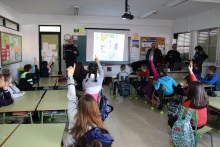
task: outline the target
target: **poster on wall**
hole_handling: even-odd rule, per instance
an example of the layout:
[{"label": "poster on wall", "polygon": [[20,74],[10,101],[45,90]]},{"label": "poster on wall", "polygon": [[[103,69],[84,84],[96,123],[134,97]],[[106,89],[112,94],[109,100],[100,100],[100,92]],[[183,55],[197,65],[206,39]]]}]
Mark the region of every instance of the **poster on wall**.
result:
[{"label": "poster on wall", "polygon": [[19,62],[23,61],[22,60],[22,37],[18,35],[8,33],[4,32],[0,32],[0,41],[1,57],[1,65],[3,66]]},{"label": "poster on wall", "polygon": [[140,49],[139,48],[139,40],[132,40],[131,53],[130,60],[131,58],[130,62],[132,62],[130,63],[135,62],[139,60]]}]

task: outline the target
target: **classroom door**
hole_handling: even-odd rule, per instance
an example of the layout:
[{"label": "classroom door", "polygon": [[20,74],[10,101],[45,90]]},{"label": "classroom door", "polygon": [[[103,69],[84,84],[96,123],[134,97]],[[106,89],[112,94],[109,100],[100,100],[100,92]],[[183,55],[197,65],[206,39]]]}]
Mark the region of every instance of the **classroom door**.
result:
[{"label": "classroom door", "polygon": [[53,54],[54,56],[55,54],[55,59],[52,61],[56,64],[51,72],[52,75],[60,75],[62,74],[61,67],[61,46],[60,33],[54,33],[50,32],[50,33],[45,32],[40,32],[40,38],[39,42],[40,50],[40,67],[42,61],[48,61],[48,64],[51,59]]}]

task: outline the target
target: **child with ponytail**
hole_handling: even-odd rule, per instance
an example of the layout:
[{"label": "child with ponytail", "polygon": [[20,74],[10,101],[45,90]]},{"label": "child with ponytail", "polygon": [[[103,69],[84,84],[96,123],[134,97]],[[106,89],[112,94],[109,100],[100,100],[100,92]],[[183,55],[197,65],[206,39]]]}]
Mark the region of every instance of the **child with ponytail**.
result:
[{"label": "child with ponytail", "polygon": [[100,91],[101,90],[104,77],[104,72],[100,63],[100,61],[96,56],[95,59],[96,64],[90,63],[88,67],[88,73],[86,78],[84,79],[82,85],[83,83],[83,88],[85,92],[84,94],[88,94],[92,95],[97,102],[98,102],[98,94]]}]

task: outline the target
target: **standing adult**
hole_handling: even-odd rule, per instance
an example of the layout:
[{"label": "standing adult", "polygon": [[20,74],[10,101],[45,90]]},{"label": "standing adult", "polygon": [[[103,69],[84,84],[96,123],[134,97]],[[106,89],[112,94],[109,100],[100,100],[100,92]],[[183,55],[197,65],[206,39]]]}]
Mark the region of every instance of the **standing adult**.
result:
[{"label": "standing adult", "polygon": [[195,47],[195,56],[194,54],[192,61],[193,59],[193,72],[195,75],[198,81],[199,80],[201,79],[202,69],[202,65],[204,60],[208,58],[208,56],[205,52],[202,47],[198,45],[198,46]]},{"label": "standing adult", "polygon": [[79,56],[79,51],[78,53],[77,45],[75,44],[73,44],[73,40],[71,39],[69,39],[68,43],[69,43],[66,47],[66,67],[68,68],[69,66],[73,66],[75,62],[76,64],[77,62],[76,57]]},{"label": "standing adult", "polygon": [[171,67],[171,68],[175,66],[173,65],[177,62],[181,62],[181,59],[180,54],[177,50],[177,44],[173,44],[172,46],[172,50],[168,51],[167,55],[166,56],[166,61],[169,67]]},{"label": "standing adult", "polygon": [[150,76],[153,76],[153,71],[152,73],[150,61],[151,60],[150,57],[153,56],[153,61],[155,66],[159,63],[161,63],[163,59],[163,57],[160,49],[156,48],[156,44],[154,43],[152,43],[151,46],[150,50],[149,48],[146,55],[146,61],[148,65],[148,68],[150,72],[149,71]]}]

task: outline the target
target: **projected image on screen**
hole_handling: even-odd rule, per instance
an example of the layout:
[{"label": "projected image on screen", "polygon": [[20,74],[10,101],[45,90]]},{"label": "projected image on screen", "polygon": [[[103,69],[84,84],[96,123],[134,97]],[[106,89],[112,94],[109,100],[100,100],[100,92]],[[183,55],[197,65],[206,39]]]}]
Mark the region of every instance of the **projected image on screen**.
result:
[{"label": "projected image on screen", "polygon": [[104,33],[99,32],[94,32],[94,42],[93,47],[94,51],[93,52],[93,58],[96,54],[98,56],[101,61],[123,61],[124,47],[125,35],[123,34]]}]

